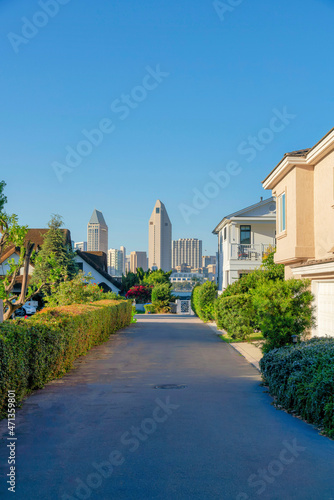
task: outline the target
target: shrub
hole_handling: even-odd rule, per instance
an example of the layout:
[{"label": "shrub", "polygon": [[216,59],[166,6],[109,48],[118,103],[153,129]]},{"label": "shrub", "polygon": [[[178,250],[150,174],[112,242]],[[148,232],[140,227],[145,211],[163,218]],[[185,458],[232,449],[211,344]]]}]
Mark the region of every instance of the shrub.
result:
[{"label": "shrub", "polygon": [[262,351],[267,352],[271,349],[281,347],[292,342],[292,335],[297,335],[298,339],[304,332],[304,331],[311,327],[314,321],[313,316],[313,309],[311,305],[313,297],[309,289],[309,281],[303,280],[290,279],[286,281],[269,282],[258,285],[255,290],[251,291],[253,306],[256,312],[257,321],[260,329],[265,339]]},{"label": "shrub", "polygon": [[170,308],[169,304],[173,298],[171,294],[171,283],[161,283],[163,284],[158,284],[153,288],[152,295],[152,305],[156,313],[165,313],[170,312]]},{"label": "shrub", "polygon": [[106,299],[117,299],[121,298],[117,294],[110,292],[105,293],[96,283],[91,283],[94,278],[90,275],[84,275],[81,271],[71,280],[67,280],[59,283],[59,284],[51,286],[51,290],[52,294],[50,296],[46,296],[44,300],[48,307],[54,307],[66,305],[88,303]]},{"label": "shrub", "polygon": [[195,286],[192,292],[191,303],[192,309],[197,316],[205,322],[212,321],[214,318],[214,305],[217,294],[217,287],[215,283],[210,281],[207,281],[200,285]]},{"label": "shrub", "polygon": [[136,300],[137,305],[138,304],[144,304],[151,301],[152,290],[151,286],[142,285],[138,285],[133,287],[127,292],[125,296],[127,299]]},{"label": "shrub", "polygon": [[131,302],[127,301],[104,300],[97,302],[52,308],[47,308],[27,320],[23,319],[3,322],[0,326],[0,413],[4,414],[6,406],[7,391],[12,390],[16,392],[16,398],[18,403],[32,390],[43,387],[48,381],[61,376],[72,367],[73,361],[78,357],[87,353],[90,348],[108,340],[109,336],[117,330],[130,324],[131,320]]},{"label": "shrub", "polygon": [[156,312],[153,304],[147,304],[143,307],[145,308],[145,313],[148,314],[154,314]]},{"label": "shrub", "polygon": [[330,437],[334,438],[334,342],[334,338],[314,338],[308,341],[300,343],[294,346],[288,346],[272,350],[265,355],[260,362],[261,371],[265,382],[268,386],[270,392],[276,399],[277,403],[286,409],[296,413],[309,422],[321,426]]},{"label": "shrub", "polygon": [[251,297],[249,294],[244,293],[244,294],[225,296],[221,295],[215,302],[215,315],[217,326],[226,330],[232,338],[239,339],[246,339],[254,330],[252,323],[252,318],[254,314]]}]

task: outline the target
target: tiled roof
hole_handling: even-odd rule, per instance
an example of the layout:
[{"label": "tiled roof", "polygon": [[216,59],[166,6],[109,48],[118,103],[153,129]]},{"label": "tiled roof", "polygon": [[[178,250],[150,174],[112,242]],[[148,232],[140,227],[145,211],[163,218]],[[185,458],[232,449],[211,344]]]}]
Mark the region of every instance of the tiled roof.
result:
[{"label": "tiled roof", "polygon": [[284,157],[291,156],[302,157],[306,157],[307,153],[312,149],[310,148],[306,149],[298,150],[291,152],[286,153],[285,152]]},{"label": "tiled roof", "polygon": [[319,264],[324,264],[334,262],[334,257],[327,257],[329,258],[320,259],[316,259],[310,260],[303,264],[298,264],[291,267],[298,267],[296,268],[306,267]]}]

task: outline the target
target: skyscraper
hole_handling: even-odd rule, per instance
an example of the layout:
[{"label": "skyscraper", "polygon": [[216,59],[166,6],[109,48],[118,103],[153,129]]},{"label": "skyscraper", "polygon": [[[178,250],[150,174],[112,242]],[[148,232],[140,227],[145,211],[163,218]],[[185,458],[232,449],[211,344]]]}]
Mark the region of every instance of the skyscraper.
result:
[{"label": "skyscraper", "polygon": [[130,255],[130,271],[136,274],[137,268],[141,268],[145,271],[147,271],[147,256],[146,252],[137,251],[133,251]]},{"label": "skyscraper", "polygon": [[87,243],[88,251],[103,251],[107,256],[108,252],[108,227],[104,219],[102,212],[95,209],[88,224],[87,229]]},{"label": "skyscraper", "polygon": [[122,250],[114,249],[109,249],[108,252],[108,273],[112,276],[116,276],[118,277],[123,275],[125,266],[124,265],[124,255]]},{"label": "skyscraper", "polygon": [[202,264],[202,241],[194,238],[184,239],[174,240],[173,243],[172,254],[173,252],[173,268],[185,264],[193,268],[200,268]]},{"label": "skyscraper", "polygon": [[166,272],[170,271],[172,267],[171,249],[172,247],[172,226],[165,205],[158,199],[149,220],[149,268],[154,268],[161,269]]}]

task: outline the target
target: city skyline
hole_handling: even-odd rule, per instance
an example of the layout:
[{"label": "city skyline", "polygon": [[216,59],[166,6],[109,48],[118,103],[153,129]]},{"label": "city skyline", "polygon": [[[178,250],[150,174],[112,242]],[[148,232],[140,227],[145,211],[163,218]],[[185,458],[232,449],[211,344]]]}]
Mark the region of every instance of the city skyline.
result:
[{"label": "city skyline", "polygon": [[[2,35],[1,42],[3,71],[8,77],[0,80],[1,110],[6,119],[0,125],[2,141],[2,178],[6,181],[7,211],[18,215],[20,223],[32,227],[46,227],[52,214],[61,214],[75,241],[85,241],[85,227],[95,205],[101,210],[112,231],[109,247],[125,246],[134,250],[147,249],[146,227],[147,216],[158,197],[168,208],[175,239],[196,237],[204,241],[203,253],[214,254],[218,247],[210,229],[223,214],[254,204],[264,195],[261,182],[286,152],[310,147],[331,128],[334,105],[332,97],[329,35],[332,30],[333,5],[327,1],[283,2],[278,5],[259,0],[255,6],[246,1],[226,12],[223,21],[212,2],[152,3],[129,1],[127,5],[98,1],[78,10],[76,2],[68,2],[59,9],[59,13],[28,42],[20,44],[16,53],[7,33],[22,33],[22,17],[32,20],[39,5],[26,0],[18,2],[1,2]],[[68,168],[60,182],[53,167],[56,161]],[[254,54],[261,54],[261,64],[254,64]],[[313,37],[307,34],[306,25],[313,25]],[[296,23],[302,7],[304,23]],[[328,78],[318,77],[325,66]],[[17,178],[26,173],[22,184]]]}]

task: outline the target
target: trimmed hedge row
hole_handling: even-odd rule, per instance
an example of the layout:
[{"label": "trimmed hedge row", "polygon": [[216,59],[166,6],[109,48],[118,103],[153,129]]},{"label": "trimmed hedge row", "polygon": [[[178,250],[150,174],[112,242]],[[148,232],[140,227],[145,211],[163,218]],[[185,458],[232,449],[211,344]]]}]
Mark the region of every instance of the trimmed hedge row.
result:
[{"label": "trimmed hedge row", "polygon": [[213,282],[207,281],[200,285],[196,285],[192,291],[191,300],[191,307],[194,312],[201,320],[205,322],[212,321],[214,318],[214,305],[217,295],[217,285]]},{"label": "trimmed hedge row", "polygon": [[294,412],[309,422],[322,427],[327,435],[334,439],[334,338],[314,338],[308,341],[295,345],[272,350],[264,356],[260,362],[261,371],[265,382],[268,386],[270,392],[276,399],[277,403],[286,409]]},{"label": "trimmed hedge row", "polygon": [[102,300],[88,304],[81,304],[51,308],[47,308],[26,320],[6,321],[0,325],[0,413],[3,417],[6,412],[7,394],[8,390],[15,391],[17,403],[21,402],[28,393],[35,389],[41,388],[49,381],[65,374],[72,366],[74,360],[80,356],[85,354],[95,345],[101,344],[107,340],[111,334],[131,323],[132,306],[130,301]]}]

